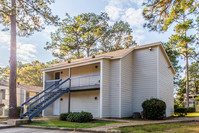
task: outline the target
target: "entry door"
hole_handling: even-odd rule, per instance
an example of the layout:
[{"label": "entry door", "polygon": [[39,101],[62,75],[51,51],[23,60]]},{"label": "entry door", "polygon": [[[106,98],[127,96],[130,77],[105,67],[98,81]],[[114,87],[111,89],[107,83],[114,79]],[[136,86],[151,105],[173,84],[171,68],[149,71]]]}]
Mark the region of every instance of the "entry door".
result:
[{"label": "entry door", "polygon": [[[53,115],[60,115],[60,99],[58,99],[54,102],[53,106],[54,104],[53,109]],[[56,72],[54,76],[55,81],[56,79],[60,79],[60,72]]]},{"label": "entry door", "polygon": [[60,99],[58,99],[54,102],[53,111],[53,115],[60,115]]}]

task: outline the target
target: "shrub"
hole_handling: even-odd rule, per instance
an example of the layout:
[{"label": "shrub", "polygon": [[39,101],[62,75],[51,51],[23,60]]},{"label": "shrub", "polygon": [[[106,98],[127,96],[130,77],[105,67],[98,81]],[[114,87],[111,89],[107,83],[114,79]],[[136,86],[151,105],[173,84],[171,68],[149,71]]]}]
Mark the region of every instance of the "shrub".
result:
[{"label": "shrub", "polygon": [[67,117],[67,121],[74,122],[87,122],[91,121],[93,117],[91,113],[87,112],[82,112],[84,111],[80,112],[76,112],[70,113]]},{"label": "shrub", "polygon": [[174,112],[175,110],[176,109],[180,106],[178,104],[174,104]]},{"label": "shrub", "polygon": [[187,109],[183,107],[177,107],[179,108],[175,109],[175,113],[174,111],[175,115],[179,116],[183,116],[187,115]]},{"label": "shrub", "polygon": [[63,121],[66,121],[67,120],[67,116],[71,113],[62,113],[59,115],[59,119]]},{"label": "shrub", "polygon": [[192,113],[196,111],[197,110],[193,107],[188,107],[187,109],[187,113]]},{"label": "shrub", "polygon": [[197,97],[196,96],[195,101],[199,101],[199,97]]},{"label": "shrub", "polygon": [[143,117],[147,119],[158,120],[163,119],[165,117],[166,107],[166,103],[164,101],[154,98],[152,98],[152,99],[144,101],[142,104],[143,112]]}]

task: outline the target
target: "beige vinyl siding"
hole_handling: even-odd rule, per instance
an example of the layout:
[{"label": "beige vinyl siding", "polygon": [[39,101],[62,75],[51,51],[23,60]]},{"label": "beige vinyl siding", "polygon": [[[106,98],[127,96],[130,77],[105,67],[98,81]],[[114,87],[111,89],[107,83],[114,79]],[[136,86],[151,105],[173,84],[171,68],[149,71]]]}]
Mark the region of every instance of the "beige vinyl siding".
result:
[{"label": "beige vinyl siding", "polygon": [[159,74],[158,72],[159,76],[158,75],[159,79],[159,82],[158,80],[159,86],[159,91],[158,89],[159,94],[160,95],[158,95],[160,99],[166,102],[167,109],[166,110],[166,115],[167,117],[173,115],[174,110],[173,105],[174,101],[173,90],[174,92],[173,85],[173,74],[171,70],[171,69],[166,61],[166,60],[161,50],[159,48],[158,54],[159,52]]},{"label": "beige vinyl siding", "polygon": [[128,55],[121,59],[121,66],[122,64],[121,69],[121,117],[128,117],[132,116],[132,107],[133,109],[132,102],[132,98],[133,84],[133,80],[132,82],[133,76],[133,57],[132,52],[128,54]]},{"label": "beige vinyl siding", "polygon": [[147,48],[139,50],[135,50],[133,53],[133,66],[132,71],[133,69],[133,77],[132,84],[133,82],[132,101],[133,108],[132,112],[140,112],[143,110],[141,106],[144,100],[152,98],[157,98],[157,47],[152,47],[152,51],[151,51]]},{"label": "beige vinyl siding", "polygon": [[109,95],[110,109],[110,113],[109,117],[121,117],[121,98],[120,100],[121,96],[121,77],[120,73],[121,69],[121,60],[113,60],[111,61],[110,62],[110,78]]},{"label": "beige vinyl siding", "polygon": [[120,99],[120,82],[121,84],[120,77],[120,69],[121,71],[120,64],[121,64],[120,60],[102,60],[101,69],[101,86],[100,90],[101,100],[101,117],[120,117],[120,104],[121,106]]},{"label": "beige vinyl siding", "polygon": [[50,104],[43,112],[42,114],[45,116],[52,116],[53,114],[53,107],[54,109],[53,104]]},{"label": "beige vinyl siding", "polygon": [[[91,114],[95,117],[99,117],[99,100],[100,102],[99,95],[99,90],[95,90],[91,91],[85,91],[71,92],[71,104],[70,111],[73,112],[79,112],[83,111],[93,113]],[[60,101],[60,113],[64,113],[68,112],[68,94],[64,94],[61,98],[62,98],[62,101]],[[94,98],[97,97],[97,99]]]},{"label": "beige vinyl siding", "polygon": [[100,84],[101,82],[100,93],[100,117],[108,117],[110,116],[109,113],[110,104],[108,103],[110,102],[109,95],[110,91],[109,93],[109,81],[110,83],[109,79],[110,75],[109,73],[110,69],[110,64],[109,60],[102,60],[101,63],[101,77]]},{"label": "beige vinyl siding", "polygon": [[[71,102],[70,111],[73,112],[79,112],[83,111],[93,113],[91,114],[95,117],[100,117],[99,111],[101,110],[99,108],[100,104],[100,91],[98,90],[94,90],[90,91],[83,91],[71,92]],[[66,93],[47,108],[44,111],[44,116],[51,116],[55,114],[54,110],[55,111],[59,113],[57,115],[61,113],[65,113],[68,112],[68,93]],[[59,104],[60,105],[55,105],[55,104]],[[97,99],[94,98],[97,97]],[[62,100],[62,101],[60,100],[61,98]]]}]

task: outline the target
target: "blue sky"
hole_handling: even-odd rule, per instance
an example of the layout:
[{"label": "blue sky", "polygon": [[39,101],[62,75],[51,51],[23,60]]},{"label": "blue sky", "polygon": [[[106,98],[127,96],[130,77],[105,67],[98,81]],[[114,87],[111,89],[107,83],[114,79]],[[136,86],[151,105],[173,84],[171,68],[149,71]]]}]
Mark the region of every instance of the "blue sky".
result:
[{"label": "blue sky", "polygon": [[[133,31],[132,35],[138,44],[139,45],[155,42],[159,41],[166,42],[173,31],[170,29],[167,33],[162,34],[155,32],[150,32],[142,27],[144,22],[142,15],[142,11],[143,7],[141,6],[142,0],[55,0],[55,3],[51,6],[53,14],[58,15],[63,20],[65,13],[69,13],[70,16],[74,16],[83,13],[93,12],[100,15],[100,12],[107,12],[111,19],[110,24],[116,21],[121,20],[128,22],[130,24]],[[54,58],[50,52],[44,49],[47,41],[50,41],[50,32],[56,31],[54,26],[47,26],[46,29],[41,32],[35,32],[32,36],[28,37],[17,37],[18,46],[17,51],[18,60],[25,62],[31,62],[35,60],[38,60],[42,62],[50,61]],[[8,65],[9,55],[9,32],[0,31],[0,66],[4,66]],[[0,29],[3,29],[3,26],[1,24]]]}]

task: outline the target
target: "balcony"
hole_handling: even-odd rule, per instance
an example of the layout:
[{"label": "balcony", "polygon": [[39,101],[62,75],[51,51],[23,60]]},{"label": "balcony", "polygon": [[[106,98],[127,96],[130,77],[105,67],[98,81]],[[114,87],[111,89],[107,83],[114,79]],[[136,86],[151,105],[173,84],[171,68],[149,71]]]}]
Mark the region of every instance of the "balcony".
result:
[{"label": "balcony", "polygon": [[[77,76],[72,76],[71,79],[71,91],[89,90],[95,89],[99,89],[100,87],[100,73],[96,73],[94,74],[85,75]],[[49,87],[51,85],[57,81],[55,80],[47,80],[45,83],[45,88]],[[65,89],[69,87],[69,82],[64,83],[63,86],[62,84],[60,88]],[[66,78],[62,80],[62,81],[66,79]]]}]

